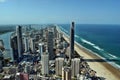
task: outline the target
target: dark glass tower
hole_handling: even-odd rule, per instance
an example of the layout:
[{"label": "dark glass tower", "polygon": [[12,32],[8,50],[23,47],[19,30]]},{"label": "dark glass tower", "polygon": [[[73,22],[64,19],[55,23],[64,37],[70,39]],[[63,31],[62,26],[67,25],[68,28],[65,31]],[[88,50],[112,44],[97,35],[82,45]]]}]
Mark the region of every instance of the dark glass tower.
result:
[{"label": "dark glass tower", "polygon": [[21,26],[17,26],[16,29],[17,39],[18,45],[18,49],[19,59],[22,55],[23,50],[22,39],[22,27]]},{"label": "dark glass tower", "polygon": [[54,54],[53,49],[54,45],[53,44],[54,42],[53,41],[54,35],[52,31],[48,31],[47,38],[47,47],[48,45],[47,49],[48,47],[49,56],[49,60],[54,60],[55,55]]},{"label": "dark glass tower", "polygon": [[13,33],[11,36],[10,42],[13,54],[13,57],[15,61],[17,61],[19,57],[18,52],[18,47],[17,36]]},{"label": "dark glass tower", "polygon": [[71,62],[71,58],[73,54],[74,56],[74,24],[76,23],[72,22],[70,30],[70,50],[69,59]]},{"label": "dark glass tower", "polygon": [[1,50],[0,51],[0,73],[2,71],[3,67],[3,54]]}]

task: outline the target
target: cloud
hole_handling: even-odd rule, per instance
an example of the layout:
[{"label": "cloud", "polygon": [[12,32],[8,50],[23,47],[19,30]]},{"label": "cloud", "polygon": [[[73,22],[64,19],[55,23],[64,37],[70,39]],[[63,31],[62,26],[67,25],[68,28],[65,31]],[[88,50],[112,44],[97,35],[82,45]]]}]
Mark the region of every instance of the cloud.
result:
[{"label": "cloud", "polygon": [[7,0],[0,0],[0,3],[3,3]]}]

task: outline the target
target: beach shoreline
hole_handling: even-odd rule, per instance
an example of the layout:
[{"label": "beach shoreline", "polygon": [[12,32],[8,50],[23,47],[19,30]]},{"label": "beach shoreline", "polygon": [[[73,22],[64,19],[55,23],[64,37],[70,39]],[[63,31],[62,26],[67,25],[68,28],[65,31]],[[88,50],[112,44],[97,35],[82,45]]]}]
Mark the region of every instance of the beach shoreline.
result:
[{"label": "beach shoreline", "polygon": [[[90,68],[96,71],[97,72],[97,76],[99,77],[103,77],[103,80],[119,80],[120,78],[120,69],[118,69],[113,66],[107,62],[99,56],[95,55],[94,52],[90,51],[90,50],[85,48],[81,45],[76,42],[75,41],[74,48],[75,46],[75,50],[80,56],[84,57],[82,58],[86,60],[90,60],[92,61],[87,61],[88,65],[89,63]],[[68,36],[63,32],[61,30],[59,31],[63,33],[63,37],[69,44],[69,36]],[[96,60],[103,60],[101,61],[94,61]]]}]

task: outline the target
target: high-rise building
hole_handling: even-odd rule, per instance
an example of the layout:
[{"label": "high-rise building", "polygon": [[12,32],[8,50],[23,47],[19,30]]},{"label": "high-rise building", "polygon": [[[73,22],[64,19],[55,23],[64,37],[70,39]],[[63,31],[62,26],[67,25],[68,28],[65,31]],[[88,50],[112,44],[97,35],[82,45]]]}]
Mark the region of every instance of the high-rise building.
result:
[{"label": "high-rise building", "polygon": [[46,52],[42,54],[41,57],[42,70],[40,71],[42,71],[42,75],[48,75],[49,73],[49,56],[48,52]]},{"label": "high-rise building", "polygon": [[73,21],[70,29],[70,49],[69,60],[71,61],[72,54],[73,56],[74,54],[74,23]]},{"label": "high-rise building", "polygon": [[21,26],[17,26],[16,29],[17,38],[18,46],[18,51],[19,59],[22,55],[23,51],[23,49],[22,36],[22,27]]},{"label": "high-rise building", "polygon": [[0,51],[0,73],[2,70],[3,66],[2,61],[3,63],[3,55],[1,49]]},{"label": "high-rise building", "polygon": [[63,41],[62,45],[63,43],[63,48],[67,48],[68,47],[68,43],[66,41]]},{"label": "high-rise building", "polygon": [[61,76],[62,74],[62,68],[64,64],[64,58],[56,58],[55,63],[56,68],[55,66],[56,72],[57,77],[58,76]]},{"label": "high-rise building", "polygon": [[39,43],[39,55],[40,59],[42,54],[43,54],[44,44],[45,43]]},{"label": "high-rise building", "polygon": [[58,38],[60,41],[61,43],[63,35],[61,32],[60,32],[58,32]]},{"label": "high-rise building", "polygon": [[72,72],[72,77],[76,77],[80,72],[80,59],[79,58],[75,58],[71,60],[71,64]]},{"label": "high-rise building", "polygon": [[44,53],[43,52],[44,43],[39,43],[39,49],[40,55]]},{"label": "high-rise building", "polygon": [[28,40],[28,39],[25,35],[24,40],[25,48],[25,52],[29,51]]},{"label": "high-rise building", "polygon": [[2,39],[0,41],[0,50],[4,51],[5,47],[4,49],[4,43]]},{"label": "high-rise building", "polygon": [[0,47],[4,47],[4,43],[3,40],[0,40]]},{"label": "high-rise building", "polygon": [[71,80],[71,68],[66,66],[62,68],[62,80]]},{"label": "high-rise building", "polygon": [[54,27],[54,37],[57,38],[57,32],[56,25],[54,25],[53,29]]},{"label": "high-rise building", "polygon": [[17,37],[14,32],[12,35],[11,33],[10,39],[10,43],[12,50],[14,60],[17,61],[19,57],[18,52],[18,44]]},{"label": "high-rise building", "polygon": [[35,38],[31,38],[31,39],[30,47],[33,54],[35,51]]},{"label": "high-rise building", "polygon": [[53,41],[54,36],[52,31],[48,31],[47,36],[47,44],[49,55],[49,59],[52,60],[54,59],[55,55],[53,51],[54,44]]}]

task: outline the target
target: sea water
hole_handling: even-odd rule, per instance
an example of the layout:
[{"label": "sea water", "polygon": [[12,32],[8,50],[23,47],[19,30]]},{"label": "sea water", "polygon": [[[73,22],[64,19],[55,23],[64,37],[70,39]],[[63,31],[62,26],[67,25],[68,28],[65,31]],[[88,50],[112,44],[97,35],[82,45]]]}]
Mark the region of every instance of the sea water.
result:
[{"label": "sea water", "polygon": [[[111,25],[103,24],[105,25],[101,24],[76,24],[75,29],[75,39],[77,43],[94,52],[94,54],[95,54],[103,58],[109,63],[118,68],[120,68],[120,36],[119,38],[120,34],[120,25]],[[59,25],[61,30],[64,31],[68,36],[70,32],[70,25],[68,24],[61,24]]]}]

